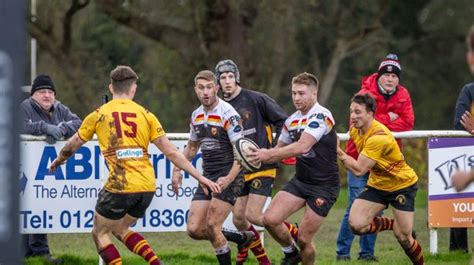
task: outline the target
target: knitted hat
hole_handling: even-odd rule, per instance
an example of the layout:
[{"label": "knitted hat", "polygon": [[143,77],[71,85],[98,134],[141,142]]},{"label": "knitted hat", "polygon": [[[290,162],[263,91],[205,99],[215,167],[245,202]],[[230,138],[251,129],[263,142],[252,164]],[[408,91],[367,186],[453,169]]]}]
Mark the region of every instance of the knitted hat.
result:
[{"label": "knitted hat", "polygon": [[218,81],[219,82],[221,73],[230,72],[234,73],[236,82],[239,84],[240,84],[240,74],[237,66],[233,61],[229,59],[225,59],[218,62],[215,68],[215,74]]},{"label": "knitted hat", "polygon": [[54,91],[55,95],[56,93],[56,92],[54,84],[49,75],[39,75],[34,79],[32,87],[30,93],[30,95],[33,95],[37,90],[44,89],[48,89]]},{"label": "knitted hat", "polygon": [[387,58],[381,62],[378,69],[378,75],[380,76],[386,73],[391,73],[396,74],[400,79],[401,72],[401,68],[402,70],[400,63],[396,54],[389,54],[385,57]]}]

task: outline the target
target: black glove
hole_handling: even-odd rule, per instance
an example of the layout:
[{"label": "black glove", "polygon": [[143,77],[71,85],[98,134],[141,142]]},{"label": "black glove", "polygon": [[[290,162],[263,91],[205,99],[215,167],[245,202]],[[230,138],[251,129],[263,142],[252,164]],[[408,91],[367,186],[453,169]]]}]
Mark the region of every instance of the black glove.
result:
[{"label": "black glove", "polygon": [[55,144],[57,140],[52,136],[51,135],[47,135],[46,138],[46,142],[49,144]]},{"label": "black glove", "polygon": [[56,141],[62,138],[64,134],[63,135],[63,130],[58,126],[50,124],[44,123],[42,125],[42,130],[47,136],[51,136]]}]

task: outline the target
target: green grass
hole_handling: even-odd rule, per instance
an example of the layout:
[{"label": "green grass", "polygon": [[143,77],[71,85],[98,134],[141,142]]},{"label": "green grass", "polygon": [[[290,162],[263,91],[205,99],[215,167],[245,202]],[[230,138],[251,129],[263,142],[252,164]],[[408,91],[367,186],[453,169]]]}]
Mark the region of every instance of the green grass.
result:
[{"label": "green grass", "polygon": [[[190,239],[185,233],[178,232],[174,233],[144,233],[144,235],[151,244],[165,264],[217,264],[210,242],[205,241],[197,241]],[[434,256],[429,254],[429,231],[427,225],[427,203],[426,198],[427,194],[425,190],[419,190],[417,197],[415,221],[415,226],[420,243],[423,248],[427,264],[435,264],[468,265],[471,261],[471,253],[467,254],[457,252],[453,253],[448,252],[449,229],[440,229],[438,233],[438,255]],[[91,236],[87,234],[50,234],[49,238],[51,250],[54,256],[63,258],[66,264],[80,265],[85,264],[98,264],[98,257]],[[347,189],[342,189],[339,198],[322,227],[313,240],[317,250],[317,263],[322,265],[337,264],[368,264],[365,262],[359,262],[355,260],[349,263],[335,261],[335,251],[338,226],[344,212],[347,199]],[[411,264],[391,232],[381,232],[378,237],[376,245],[376,255],[380,261],[376,264]],[[278,264],[282,256],[279,245],[265,232],[265,245],[267,252],[274,264]],[[122,256],[124,264],[146,264],[142,259],[129,252],[122,244],[116,243]],[[47,264],[40,258],[30,258],[25,263],[29,265],[38,265]],[[355,240],[352,250],[352,257],[357,258],[358,244]],[[474,237],[471,230],[469,246],[474,246]],[[297,213],[291,221],[298,221],[302,213]],[[253,256],[247,264],[257,264]],[[385,215],[391,216],[390,208]],[[235,247],[233,247],[233,255],[235,258]]]}]

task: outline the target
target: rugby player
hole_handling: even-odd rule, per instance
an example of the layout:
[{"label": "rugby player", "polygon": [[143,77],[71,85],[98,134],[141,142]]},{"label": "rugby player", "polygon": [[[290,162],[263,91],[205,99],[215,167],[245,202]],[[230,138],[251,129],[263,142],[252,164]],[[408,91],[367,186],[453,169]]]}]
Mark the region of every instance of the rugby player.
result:
[{"label": "rugby player", "polygon": [[[213,72],[206,70],[198,72],[194,79],[195,85],[194,90],[201,104],[191,115],[190,128],[190,137],[188,143],[183,152],[187,160],[193,160],[200,146],[202,152],[203,168],[205,177],[219,184],[222,192],[209,194],[207,190],[199,187],[193,197],[189,212],[187,227],[187,232],[190,237],[197,240],[209,240],[214,248],[219,264],[231,265],[231,251],[228,245],[228,240],[235,242],[243,248],[247,247],[254,239],[254,233],[247,231],[241,233],[236,231],[226,230],[222,231],[223,223],[231,211],[244,185],[244,180],[240,165],[234,158],[233,143],[244,135],[239,115],[232,106],[221,99],[217,95],[218,89],[217,80]],[[172,184],[176,191],[181,184],[183,176],[180,167],[176,166],[173,170]]]},{"label": "rugby player", "polygon": [[[292,97],[294,105],[297,110],[286,120],[276,147],[271,149],[261,148],[252,152],[248,157],[255,162],[273,163],[287,157],[296,156],[296,174],[276,195],[264,215],[264,225],[276,241],[280,244],[285,255],[281,264],[297,264],[301,261],[305,264],[315,264],[315,250],[313,239],[336,200],[339,192],[340,180],[337,164],[337,135],[334,127],[335,121],[330,111],[318,103],[317,99],[319,82],[317,78],[312,74],[304,72],[292,78]],[[302,208],[306,208],[299,227],[297,242],[301,252],[297,248],[284,222],[289,216]]]},{"label": "rugby player", "polygon": [[[274,127],[277,139],[280,134],[284,123],[288,115],[277,102],[265,94],[240,87],[240,73],[236,64],[229,59],[219,61],[215,68],[215,73],[221,90],[223,94],[223,99],[232,105],[237,111],[241,118],[244,131],[243,132],[244,136],[251,139],[260,147],[271,148],[274,141],[272,131],[272,126]],[[237,200],[233,210],[233,224],[241,231],[251,231],[255,234],[255,238],[249,247],[261,265],[271,263],[262,244],[259,234],[253,225],[263,226],[263,208],[268,196],[271,196],[273,184],[276,174],[278,163],[263,165],[258,172],[244,172],[245,183],[244,188]],[[244,264],[248,256],[248,248],[240,248],[236,260],[236,265]],[[291,231],[295,237],[298,229],[289,223],[285,223],[292,228]]]},{"label": "rugby player", "polygon": [[133,101],[137,88],[138,77],[132,68],[125,66],[117,66],[110,74],[111,83],[108,88],[113,95],[113,100],[103,105],[87,116],[78,131],[65,145],[61,150],[58,157],[51,164],[50,171],[54,172],[58,166],[62,164],[79,148],[96,134],[98,139],[100,149],[107,163],[109,170],[109,177],[99,195],[95,210],[92,234],[98,253],[106,264],[111,265],[122,264],[121,256],[111,240],[110,234],[113,234],[116,238],[127,246],[129,250],[142,257],[151,265],[160,265],[160,260],[148,243],[140,234],[130,230],[130,226],[136,223],[137,219],[142,217],[153,198],[156,187],[155,182],[155,175],[148,156],[148,146],[150,142],[156,145],[169,160],[191,174],[205,187],[213,192],[219,192],[220,188],[218,184],[202,176],[168,139],[158,119],[152,113]]},{"label": "rugby player", "polygon": [[[369,177],[366,189],[361,192],[353,204],[349,216],[349,224],[354,234],[361,235],[380,232],[386,230],[392,230],[395,236],[407,255],[414,264],[424,264],[424,258],[421,246],[413,236],[414,211],[418,177],[414,171],[406,162],[395,139],[390,131],[386,126],[374,119],[376,108],[375,99],[369,94],[359,94],[352,98],[350,108],[350,117],[352,125],[348,133],[356,146],[359,155],[357,160],[345,153],[342,149],[338,147],[338,157],[346,168],[350,170],[357,176],[361,176],[369,172]],[[388,207],[388,204],[392,206],[393,219],[383,216],[377,216],[379,212]]]}]

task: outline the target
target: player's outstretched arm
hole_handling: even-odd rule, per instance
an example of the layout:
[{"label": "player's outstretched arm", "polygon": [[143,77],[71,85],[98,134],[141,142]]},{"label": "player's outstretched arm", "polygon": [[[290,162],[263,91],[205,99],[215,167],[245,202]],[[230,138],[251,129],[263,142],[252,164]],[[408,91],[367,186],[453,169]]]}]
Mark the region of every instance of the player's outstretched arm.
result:
[{"label": "player's outstretched arm", "polygon": [[166,136],[161,136],[154,140],[153,142],[164,154],[171,162],[179,168],[187,172],[202,184],[206,185],[213,192],[219,193],[220,191],[219,185],[211,181],[203,176],[190,162],[170,141]]},{"label": "player's outstretched arm", "polygon": [[64,147],[60,150],[58,157],[53,161],[49,168],[49,172],[54,172],[58,166],[62,164],[80,148],[85,142],[79,137],[78,133],[75,133],[66,143]]},{"label": "player's outstretched arm", "polygon": [[220,186],[221,190],[224,190],[229,184],[233,182],[238,175],[242,169],[241,166],[237,160],[234,160],[233,164],[227,176],[219,178],[216,183]]}]

